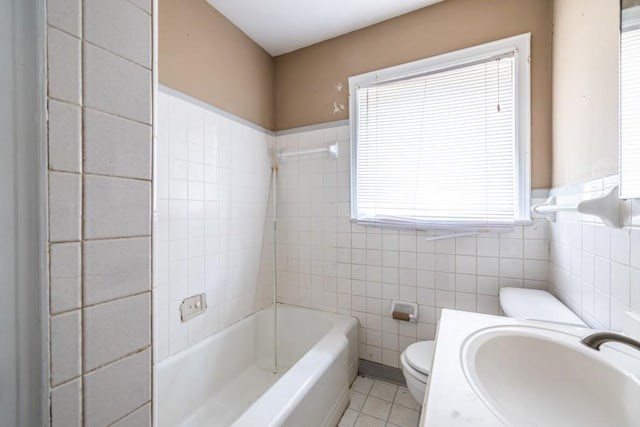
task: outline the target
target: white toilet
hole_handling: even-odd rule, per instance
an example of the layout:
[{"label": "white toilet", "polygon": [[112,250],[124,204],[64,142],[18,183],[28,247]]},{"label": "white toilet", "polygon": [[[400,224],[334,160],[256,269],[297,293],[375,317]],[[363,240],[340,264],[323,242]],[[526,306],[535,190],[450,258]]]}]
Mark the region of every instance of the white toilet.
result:
[{"label": "white toilet", "polygon": [[[567,307],[550,293],[542,290],[518,288],[501,288],[500,293],[500,305],[506,316],[523,320],[535,320],[567,324],[577,326],[586,327],[586,324]],[[431,369],[434,350],[434,341],[422,341],[409,345],[401,355],[400,359],[403,373],[408,388],[411,394],[418,403],[422,404],[425,396],[429,374]]]}]

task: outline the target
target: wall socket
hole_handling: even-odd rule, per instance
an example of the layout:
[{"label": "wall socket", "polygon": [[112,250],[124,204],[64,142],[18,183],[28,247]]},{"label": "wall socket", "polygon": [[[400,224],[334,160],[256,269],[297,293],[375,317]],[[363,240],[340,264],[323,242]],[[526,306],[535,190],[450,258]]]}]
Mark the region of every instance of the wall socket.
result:
[{"label": "wall socket", "polygon": [[181,320],[183,323],[188,321],[193,318],[203,313],[207,310],[206,293],[202,293],[197,295],[191,296],[184,299],[180,306],[180,310]]}]

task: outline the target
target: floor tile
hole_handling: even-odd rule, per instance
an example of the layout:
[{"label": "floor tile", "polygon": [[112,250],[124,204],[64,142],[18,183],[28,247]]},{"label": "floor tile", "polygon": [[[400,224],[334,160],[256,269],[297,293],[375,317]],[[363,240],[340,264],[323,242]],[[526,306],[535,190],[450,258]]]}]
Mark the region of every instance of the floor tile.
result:
[{"label": "floor tile", "polygon": [[399,387],[395,399],[394,404],[397,404],[413,410],[420,410],[420,404],[418,404],[410,393],[407,389],[403,387]]},{"label": "floor tile", "polygon": [[392,384],[362,376],[358,376],[350,390],[350,402],[339,423],[338,427],[418,427],[419,411],[420,407],[405,387],[399,387]]},{"label": "floor tile", "polygon": [[362,409],[362,413],[381,419],[386,421],[389,415],[391,408],[391,403],[369,396],[366,401]]},{"label": "floor tile", "polygon": [[360,393],[369,394],[370,391],[375,381],[371,379],[366,377],[360,376],[358,376],[354,382],[351,388],[352,390],[360,392]]},{"label": "floor tile", "polygon": [[355,427],[385,427],[385,421],[372,417],[362,414],[358,417]]},{"label": "floor tile", "polygon": [[417,411],[410,409],[404,407],[399,405],[393,405],[391,412],[389,416],[388,421],[401,427],[414,427],[417,425],[419,416]]},{"label": "floor tile", "polygon": [[393,402],[397,391],[398,387],[394,385],[380,381],[375,381],[375,382],[369,394],[371,396],[389,402]]},{"label": "floor tile", "polygon": [[366,395],[352,390],[351,392],[350,390],[350,401],[349,408],[353,409],[358,412],[361,411],[365,401],[367,397]]},{"label": "floor tile", "polygon": [[347,409],[343,415],[338,425],[338,427],[353,427],[359,415],[359,412],[352,409]]}]

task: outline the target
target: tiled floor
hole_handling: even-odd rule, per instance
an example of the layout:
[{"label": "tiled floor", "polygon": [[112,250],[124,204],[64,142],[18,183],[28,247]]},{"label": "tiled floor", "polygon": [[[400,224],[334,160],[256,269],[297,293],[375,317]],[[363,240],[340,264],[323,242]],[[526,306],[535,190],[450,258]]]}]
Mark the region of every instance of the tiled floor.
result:
[{"label": "tiled floor", "polygon": [[417,427],[419,416],[419,406],[406,388],[358,375],[350,390],[350,404],[339,423],[338,427]]}]

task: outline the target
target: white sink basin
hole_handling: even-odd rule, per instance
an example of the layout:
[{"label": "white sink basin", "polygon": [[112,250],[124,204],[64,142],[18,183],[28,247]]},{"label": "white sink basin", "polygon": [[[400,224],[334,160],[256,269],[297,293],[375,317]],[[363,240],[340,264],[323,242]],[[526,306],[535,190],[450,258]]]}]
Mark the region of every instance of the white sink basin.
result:
[{"label": "white sink basin", "polygon": [[497,326],[480,330],[467,338],[462,348],[461,361],[464,373],[470,385],[482,401],[508,426],[640,426],[640,378],[631,374],[640,374],[640,360],[611,349],[596,351],[579,343],[580,337],[563,332],[542,328],[522,326]]}]

